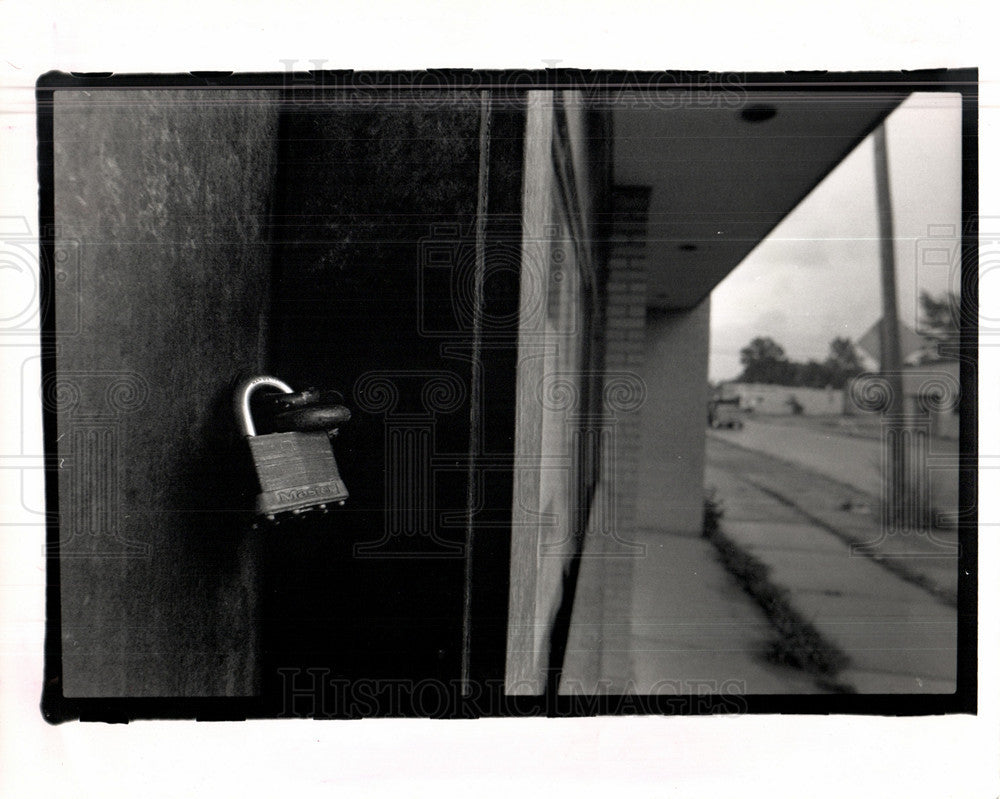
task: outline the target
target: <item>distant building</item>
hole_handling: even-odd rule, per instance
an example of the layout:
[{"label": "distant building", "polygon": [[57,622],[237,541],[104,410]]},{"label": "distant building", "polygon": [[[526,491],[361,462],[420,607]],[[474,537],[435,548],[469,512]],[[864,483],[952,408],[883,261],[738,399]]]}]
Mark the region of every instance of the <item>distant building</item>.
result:
[{"label": "distant building", "polygon": [[[959,429],[959,361],[952,359],[939,359],[903,367],[903,412],[914,421],[925,420],[929,422],[931,435],[951,439],[957,438]],[[845,413],[855,415],[878,412],[860,408],[848,391],[845,401]]]},{"label": "distant building", "polygon": [[845,413],[845,391],[831,387],[823,389],[794,386],[737,382],[722,384],[720,391],[723,397],[738,397],[742,409],[755,413],[767,415],[792,415],[798,413],[805,415],[839,415]]}]

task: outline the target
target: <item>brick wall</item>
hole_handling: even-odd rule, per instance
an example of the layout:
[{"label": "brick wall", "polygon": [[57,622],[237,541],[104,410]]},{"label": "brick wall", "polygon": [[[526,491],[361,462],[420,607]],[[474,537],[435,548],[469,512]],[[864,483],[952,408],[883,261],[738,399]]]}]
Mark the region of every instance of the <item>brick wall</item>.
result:
[{"label": "brick wall", "polygon": [[607,298],[605,332],[605,358],[604,413],[615,426],[616,450],[610,474],[617,512],[616,525],[619,535],[627,541],[633,540],[628,534],[635,524],[636,508],[636,481],[640,440],[640,408],[626,411],[615,402],[615,389],[623,380],[630,385],[636,380],[625,377],[631,375],[640,380],[644,361],[646,314],[646,280],[644,264],[645,238],[645,219],[649,193],[639,187],[629,190],[617,189],[614,200],[615,219],[608,260]]},{"label": "brick wall", "polygon": [[635,558],[642,555],[634,545],[637,510],[637,481],[641,435],[641,411],[647,394],[642,376],[644,362],[646,313],[645,230],[648,192],[640,187],[618,188],[613,195],[614,220],[608,248],[604,340],[604,372],[602,404],[606,433],[601,459],[601,472],[585,540],[560,692],[571,694],[620,694],[631,679],[631,596]]}]

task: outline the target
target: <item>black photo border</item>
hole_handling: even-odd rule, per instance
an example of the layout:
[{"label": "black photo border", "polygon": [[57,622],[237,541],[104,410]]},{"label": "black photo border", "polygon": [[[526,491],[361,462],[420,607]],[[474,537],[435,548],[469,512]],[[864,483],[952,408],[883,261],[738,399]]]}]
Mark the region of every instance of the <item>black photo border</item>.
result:
[{"label": "black photo border", "polygon": [[[912,716],[977,712],[978,622],[978,462],[978,274],[979,250],[978,181],[978,72],[976,68],[864,72],[731,72],[558,70],[321,71],[274,73],[193,72],[184,74],[45,73],[36,82],[40,219],[42,380],[56,375],[55,253],[53,95],[58,90],[185,89],[282,89],[289,99],[335,97],[338,91],[364,89],[375,96],[396,92],[483,90],[516,98],[528,90],[555,89],[608,92],[653,89],[711,93],[735,81],[745,93],[790,91],[875,93],[952,92],[962,96],[962,192],[960,378],[960,434],[958,638],[957,690],[952,694],[904,694],[593,696],[505,696],[502,683],[484,677],[502,673],[501,663],[483,663],[484,681],[470,697],[457,690],[442,707],[441,717],[520,716],[581,717],[598,715],[825,714]],[[46,405],[42,414],[46,470],[45,499],[50,521],[47,526],[45,668],[40,712],[52,724],[71,720],[121,722],[137,719],[237,720],[274,717],[260,699],[227,697],[72,698],[62,695],[60,581],[56,412]],[[505,599],[510,574],[491,581],[491,594],[472,598],[478,607],[496,611]],[[422,715],[386,709],[377,715]]]}]

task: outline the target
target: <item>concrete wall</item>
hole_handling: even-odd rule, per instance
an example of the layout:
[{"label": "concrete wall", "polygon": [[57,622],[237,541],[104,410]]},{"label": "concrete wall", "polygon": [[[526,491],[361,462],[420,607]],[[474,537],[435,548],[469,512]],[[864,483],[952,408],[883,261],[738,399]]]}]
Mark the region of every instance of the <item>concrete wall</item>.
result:
[{"label": "concrete wall", "polygon": [[832,415],[845,413],[845,392],[838,389],[828,389],[760,384],[748,384],[738,383],[727,386],[726,394],[730,396],[734,393],[739,396],[741,408],[751,410],[755,413],[771,415],[792,415],[792,406],[788,401],[793,397],[802,407],[802,413],[806,415]]},{"label": "concrete wall", "polygon": [[61,534],[62,690],[70,697],[249,695],[257,690],[255,540],[241,524],[238,511],[252,498],[253,477],[231,418],[231,382],[241,374],[260,370],[264,363],[271,259],[263,236],[274,177],[277,116],[272,93],[215,91],[55,92],[54,123],[57,330],[57,374],[44,387],[45,402],[57,414]]},{"label": "concrete wall", "polygon": [[641,413],[636,524],[643,527],[662,527],[668,524],[672,532],[700,535],[702,529],[705,450],[705,426],[710,307],[710,300],[706,299],[693,310],[678,312],[651,312],[647,318],[645,341],[645,362],[642,374],[646,385],[647,397]]}]

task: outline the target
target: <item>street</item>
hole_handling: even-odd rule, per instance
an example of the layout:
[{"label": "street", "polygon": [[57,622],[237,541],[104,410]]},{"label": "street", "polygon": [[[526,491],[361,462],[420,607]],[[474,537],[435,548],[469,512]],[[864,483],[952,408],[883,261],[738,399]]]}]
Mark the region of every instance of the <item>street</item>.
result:
[{"label": "street", "polygon": [[[869,438],[839,434],[820,427],[813,428],[784,421],[779,417],[755,417],[747,416],[742,430],[710,429],[709,435],[725,442],[776,457],[848,485],[877,499],[881,494],[882,443]],[[932,506],[936,512],[954,514],[958,506],[958,478],[956,465],[957,445],[954,441],[931,439],[928,468]]]}]

